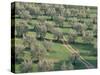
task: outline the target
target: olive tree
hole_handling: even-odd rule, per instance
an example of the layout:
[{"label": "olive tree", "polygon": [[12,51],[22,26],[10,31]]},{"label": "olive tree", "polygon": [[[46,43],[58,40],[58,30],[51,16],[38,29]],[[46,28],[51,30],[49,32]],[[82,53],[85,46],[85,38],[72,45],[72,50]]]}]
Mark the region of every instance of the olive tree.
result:
[{"label": "olive tree", "polygon": [[77,36],[76,30],[71,29],[68,34],[68,42],[71,43],[75,43],[75,38],[76,40]]},{"label": "olive tree", "polygon": [[47,53],[46,49],[38,43],[33,45],[32,43],[31,49],[32,57],[33,57],[33,61],[40,61],[44,58],[46,57],[46,53]]},{"label": "olive tree", "polygon": [[43,13],[40,9],[40,7],[35,5],[36,4],[33,5],[32,3],[31,5],[27,5],[26,8],[30,13],[30,14],[33,18],[37,18],[39,16],[37,15],[42,15]]},{"label": "olive tree", "polygon": [[46,12],[46,13],[49,17],[50,15],[52,19],[55,14],[56,16],[56,12],[55,8],[53,8],[49,7]]},{"label": "olive tree", "polygon": [[64,15],[66,16],[64,17],[67,17],[71,15],[71,13],[70,9],[65,9]]},{"label": "olive tree", "polygon": [[48,41],[44,40],[43,42],[43,46],[48,50],[46,51],[51,51],[52,45],[52,41]]},{"label": "olive tree", "polygon": [[79,53],[77,53],[73,52],[70,57],[70,61],[74,67],[76,65],[78,60],[79,60],[80,57],[78,56],[80,56]]},{"label": "olive tree", "polygon": [[29,48],[30,49],[31,48],[31,44],[34,43],[36,43],[36,40],[34,36],[27,34],[23,36],[23,43],[25,47],[25,48]]},{"label": "olive tree", "polygon": [[67,68],[66,62],[63,62],[62,66],[61,64],[61,70],[66,70]]},{"label": "olive tree", "polygon": [[45,24],[45,22],[46,18],[43,16],[38,16],[37,19],[39,23],[44,24]]},{"label": "olive tree", "polygon": [[19,18],[27,20],[25,19],[31,19],[32,17],[29,10],[26,9],[26,4],[18,3],[16,3],[15,8],[16,6],[15,15],[17,15]]},{"label": "olive tree", "polygon": [[18,37],[23,37],[23,35],[25,35],[28,30],[28,27],[26,22],[25,21],[21,21],[17,22],[16,20],[16,26],[15,24],[16,29],[16,33]]},{"label": "olive tree", "polygon": [[23,52],[25,48],[23,45],[15,45],[15,55],[16,63],[21,63]]},{"label": "olive tree", "polygon": [[80,11],[79,9],[78,16],[81,17],[86,17],[87,15],[85,7],[82,7]]},{"label": "olive tree", "polygon": [[52,32],[54,36],[54,38],[58,41],[62,39],[63,38],[63,34],[59,28],[54,28]]},{"label": "olive tree", "polygon": [[77,32],[77,34],[81,34],[82,36],[83,32],[84,31],[88,28],[87,27],[85,24],[80,23],[75,23],[73,26],[73,30],[74,28]]},{"label": "olive tree", "polygon": [[21,10],[19,13],[19,17],[22,19],[28,20],[33,18],[31,17],[33,16],[31,16],[29,11],[25,10]]},{"label": "olive tree", "polygon": [[59,15],[59,14],[63,16],[64,16],[65,11],[65,7],[62,5],[55,5],[54,8],[55,6],[56,14]]},{"label": "olive tree", "polygon": [[68,60],[66,61],[64,61],[61,66],[61,70],[73,70],[74,68],[74,67],[70,61]]},{"label": "olive tree", "polygon": [[20,12],[23,10],[25,10],[25,9],[24,5],[18,2],[18,4],[17,2],[15,8],[12,9],[15,9],[16,7],[15,14],[16,16],[20,16]]},{"label": "olive tree", "polygon": [[47,21],[45,21],[45,22],[47,29],[48,32],[52,32],[53,29],[55,25],[55,23]]},{"label": "olive tree", "polygon": [[28,60],[24,60],[21,64],[20,68],[21,72],[25,73],[30,72],[32,72],[32,59],[26,59]]},{"label": "olive tree", "polygon": [[53,69],[53,63],[52,63],[46,59],[44,59],[38,63],[38,71],[52,71]]},{"label": "olive tree", "polygon": [[34,30],[35,28],[36,33],[36,37],[40,39],[44,40],[45,36],[46,36],[47,28],[44,24],[38,24],[40,25],[35,25]]},{"label": "olive tree", "polygon": [[75,17],[74,17],[70,19],[71,21],[72,26],[74,29],[74,26],[78,24],[78,19]]},{"label": "olive tree", "polygon": [[89,31],[85,31],[84,34],[83,38],[82,36],[84,42],[90,44],[93,40],[93,35],[94,37],[93,32],[88,30]]},{"label": "olive tree", "polygon": [[61,15],[57,16],[54,16],[54,20],[56,24],[60,27],[63,27],[63,23],[65,20],[66,19],[62,16]]}]

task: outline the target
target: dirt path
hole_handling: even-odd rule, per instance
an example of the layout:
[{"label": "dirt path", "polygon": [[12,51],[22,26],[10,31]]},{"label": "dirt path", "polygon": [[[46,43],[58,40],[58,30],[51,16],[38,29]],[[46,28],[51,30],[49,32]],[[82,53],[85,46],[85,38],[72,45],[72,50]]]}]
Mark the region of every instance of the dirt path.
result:
[{"label": "dirt path", "polygon": [[64,46],[71,54],[75,53],[80,56],[79,57],[80,62],[81,62],[87,67],[85,68],[91,69],[89,68],[94,68],[94,66],[87,61],[79,54],[79,50],[74,49],[71,45],[67,44],[66,46],[66,42],[65,44],[64,40],[67,41],[65,37],[63,37],[63,41],[62,41]]}]

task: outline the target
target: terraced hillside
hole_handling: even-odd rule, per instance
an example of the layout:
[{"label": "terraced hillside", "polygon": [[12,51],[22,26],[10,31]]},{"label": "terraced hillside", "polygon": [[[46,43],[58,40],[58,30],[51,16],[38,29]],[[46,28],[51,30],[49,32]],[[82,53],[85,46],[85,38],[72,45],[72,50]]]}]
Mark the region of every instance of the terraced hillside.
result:
[{"label": "terraced hillside", "polygon": [[[12,34],[14,33],[14,37],[12,36],[12,59],[15,59],[15,63],[12,63],[12,71],[17,73],[30,72],[37,72],[52,71],[69,70],[90,69],[97,68],[97,7],[89,6],[77,6],[71,5],[49,4],[33,3],[29,3],[17,2],[12,4],[12,14],[11,19],[12,17],[12,29],[14,32],[12,30]],[[15,56],[14,54],[15,52]]]}]

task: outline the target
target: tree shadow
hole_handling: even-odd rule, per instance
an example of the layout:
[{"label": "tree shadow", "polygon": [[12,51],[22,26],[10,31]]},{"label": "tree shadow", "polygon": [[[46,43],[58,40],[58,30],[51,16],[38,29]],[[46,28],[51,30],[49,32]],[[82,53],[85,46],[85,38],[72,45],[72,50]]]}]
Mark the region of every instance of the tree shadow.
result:
[{"label": "tree shadow", "polygon": [[50,41],[52,40],[52,42],[57,43],[63,44],[63,42],[66,44],[68,44],[68,42],[64,40],[65,41],[59,40],[51,39],[45,38],[45,40]]}]

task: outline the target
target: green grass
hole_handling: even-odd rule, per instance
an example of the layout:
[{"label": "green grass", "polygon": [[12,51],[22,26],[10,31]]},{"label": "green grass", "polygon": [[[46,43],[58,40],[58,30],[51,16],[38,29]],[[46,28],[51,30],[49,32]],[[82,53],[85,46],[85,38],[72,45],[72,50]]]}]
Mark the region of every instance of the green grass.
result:
[{"label": "green grass", "polygon": [[88,55],[86,56],[90,55],[91,51],[94,51],[95,50],[92,45],[88,44],[78,43],[74,43],[76,44],[71,44],[72,47],[79,50],[80,54],[83,55]]},{"label": "green grass", "polygon": [[34,64],[32,65],[33,69],[32,67],[32,72],[37,72],[38,70],[38,65],[36,64]]},{"label": "green grass", "polygon": [[15,73],[20,73],[20,64],[15,64]]},{"label": "green grass", "polygon": [[33,37],[36,37],[36,32],[32,31],[28,31],[26,34]]},{"label": "green grass", "polygon": [[44,16],[46,15],[42,16],[44,19],[51,19],[51,16]]},{"label": "green grass", "polygon": [[66,21],[63,23],[63,27],[72,27],[72,25],[70,25],[70,22]]},{"label": "green grass", "polygon": [[77,36],[76,40],[75,41],[79,43],[83,43],[85,41],[83,41],[81,36]]},{"label": "green grass", "polygon": [[92,45],[88,44],[83,44],[79,43],[81,44],[71,44],[72,47],[78,49],[81,55],[82,56],[84,56],[82,57],[88,61],[88,62],[92,64],[96,67],[97,63],[97,56],[90,55],[91,51],[95,50]]},{"label": "green grass", "polygon": [[54,43],[53,42],[52,50],[49,54],[48,52],[48,58],[61,60],[67,60],[69,56],[69,52],[68,51],[62,44]]},{"label": "green grass", "polygon": [[23,44],[23,40],[20,38],[15,38],[15,45],[22,45]]},{"label": "green grass", "polygon": [[35,20],[30,20],[28,23],[28,27],[29,29],[33,29],[36,24],[37,26],[38,22],[38,21],[34,19]]},{"label": "green grass", "polygon": [[[21,71],[20,68],[21,70],[20,64],[15,64],[15,73],[21,73]],[[35,65],[33,62],[32,67],[32,72],[37,72],[38,71],[38,67],[36,63]]]},{"label": "green grass", "polygon": [[78,43],[74,43],[76,44],[71,44],[71,46],[80,50],[87,50],[85,51],[89,50],[90,50],[90,51],[94,49],[93,47],[94,46],[90,44]]},{"label": "green grass", "polygon": [[63,33],[69,33],[69,31],[73,28],[60,28]]},{"label": "green grass", "polygon": [[97,66],[97,57],[95,56],[84,56],[84,60],[85,59],[90,63],[93,65],[94,65],[95,69]]},{"label": "green grass", "polygon": [[54,35],[50,33],[47,33],[46,36],[47,39],[53,39],[54,37]]}]

